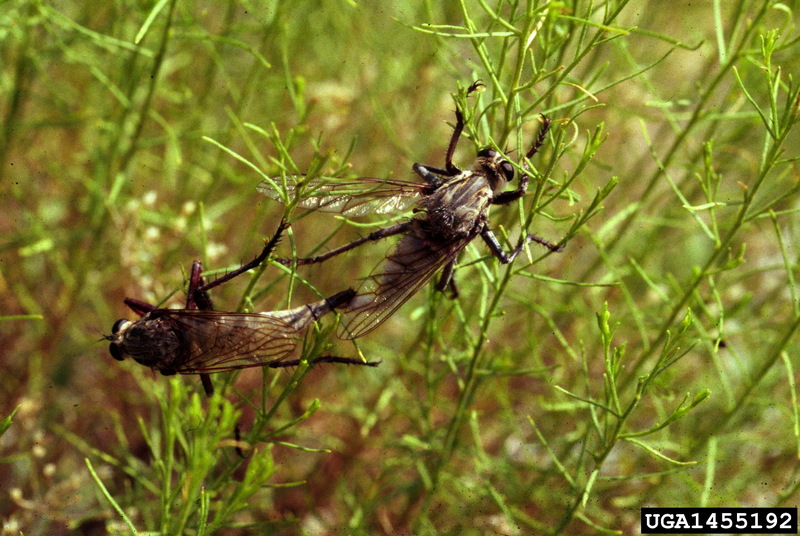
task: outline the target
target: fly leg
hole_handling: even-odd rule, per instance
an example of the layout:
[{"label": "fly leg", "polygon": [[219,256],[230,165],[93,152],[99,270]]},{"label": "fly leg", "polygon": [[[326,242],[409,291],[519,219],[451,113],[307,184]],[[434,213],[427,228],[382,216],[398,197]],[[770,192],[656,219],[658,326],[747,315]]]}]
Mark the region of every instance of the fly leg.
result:
[{"label": "fly leg", "polygon": [[491,202],[494,205],[506,205],[521,198],[525,195],[528,185],[529,180],[527,174],[524,174],[520,179],[520,185],[517,189],[500,193],[494,196]]},{"label": "fly leg", "polygon": [[187,293],[186,309],[190,309],[213,310],[213,304],[208,293],[203,289],[205,282],[202,276],[202,265],[200,261],[194,261],[192,265]]},{"label": "fly leg", "polygon": [[482,238],[489,248],[494,256],[498,259],[500,263],[505,264],[512,262],[521,251],[524,246],[525,242],[524,240],[509,254],[505,252],[492,231],[486,224],[481,231],[481,236]]},{"label": "fly leg", "polygon": [[421,164],[415,163],[412,167],[413,172],[415,173],[427,182],[428,186],[423,189],[424,194],[430,194],[437,190],[445,181],[438,175],[442,175],[446,176],[447,171],[427,166]]},{"label": "fly leg", "polygon": [[[380,361],[375,362],[371,361],[363,361],[356,358],[352,358],[333,356],[321,356],[308,362],[311,366],[318,364],[325,363],[342,364],[364,366],[377,367],[380,363]],[[274,369],[283,368],[288,368],[298,366],[302,363],[303,359],[297,359],[295,360],[281,361],[268,364],[267,366]]]},{"label": "fly leg", "polygon": [[525,238],[510,254],[505,252],[494,234],[488,226],[484,226],[481,232],[481,237],[490,249],[493,255],[503,264],[507,264],[513,261],[521,251],[527,241],[533,241],[542,245],[554,252],[559,252],[563,250],[563,247],[551,243],[545,240],[530,234],[525,237]]},{"label": "fly leg", "polygon": [[261,253],[251,261],[237,269],[209,283],[197,287],[193,292],[195,300],[199,294],[206,293],[211,289],[234,278],[235,277],[253,268],[257,267],[268,258],[277,245],[281,238],[283,232],[289,225],[285,220],[281,220],[278,228],[273,236],[265,245]]},{"label": "fly leg", "polygon": [[142,301],[135,299],[126,297],[123,302],[132,310],[139,315],[142,316],[157,308],[157,307]]},{"label": "fly leg", "polygon": [[286,266],[294,263],[301,265],[313,264],[322,262],[330,258],[353,249],[366,242],[375,241],[388,237],[407,232],[411,227],[411,222],[404,222],[373,232],[366,236],[321,255],[293,260],[291,259],[279,259],[276,261]]},{"label": "fly leg", "polygon": [[454,176],[462,172],[453,163],[452,161],[458,141],[463,131],[464,125],[464,120],[462,112],[457,107],[455,111],[456,117],[456,123],[447,150],[445,160],[445,165],[446,175],[450,176]]},{"label": "fly leg", "polygon": [[551,124],[551,120],[543,114],[541,114],[542,124],[536,140],[532,146],[526,154],[526,158],[529,159],[533,157],[536,154],[543,144],[545,140]]},{"label": "fly leg", "polygon": [[[493,197],[492,204],[499,205],[505,205],[517,200],[525,195],[529,181],[528,167],[526,162],[523,167],[526,171],[520,178],[520,184],[517,189],[501,193]],[[551,121],[546,116],[542,115],[542,125],[535,141],[529,150],[526,154],[526,159],[529,160],[536,154],[543,144],[550,128]]]},{"label": "fly leg", "polygon": [[429,183],[430,189],[434,192],[444,181],[436,175],[447,177],[454,177],[462,172],[458,167],[453,164],[453,158],[457,145],[459,139],[464,129],[464,120],[462,112],[458,108],[455,110],[456,118],[456,123],[453,130],[445,157],[445,168],[443,169],[416,163],[412,166],[413,171]]},{"label": "fly leg", "polygon": [[459,291],[453,276],[456,259],[452,259],[447,263],[443,269],[439,280],[435,288],[437,291],[444,292],[448,287],[450,290],[450,299],[456,299],[459,295]]}]

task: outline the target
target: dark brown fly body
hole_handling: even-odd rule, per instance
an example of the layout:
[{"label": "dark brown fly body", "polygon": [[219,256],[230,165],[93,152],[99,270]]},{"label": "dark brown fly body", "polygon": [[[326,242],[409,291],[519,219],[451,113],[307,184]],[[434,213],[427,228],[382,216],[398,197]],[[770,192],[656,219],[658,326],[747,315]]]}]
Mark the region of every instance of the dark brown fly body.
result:
[{"label": "dark brown fly body", "polygon": [[[288,360],[302,338],[301,333],[314,322],[335,308],[345,306],[356,294],[351,288],[328,298],[289,310],[255,313],[239,313],[214,311],[207,291],[257,266],[267,259],[277,244],[286,225],[282,222],[275,235],[265,246],[261,254],[248,264],[207,284],[203,284],[201,264],[195,260],[192,270],[185,309],[161,309],[137,300],[126,298],[125,303],[143,317],[134,321],[120,319],[112,326],[112,334],[105,338],[110,341],[110,353],[117,361],[128,357],[165,375],[182,374],[200,374],[206,391],[209,395],[214,392],[207,374],[244,368],[265,366],[275,368],[296,366],[299,360]],[[313,362],[334,362],[365,365],[375,365],[355,359],[326,356],[318,358]]]}]

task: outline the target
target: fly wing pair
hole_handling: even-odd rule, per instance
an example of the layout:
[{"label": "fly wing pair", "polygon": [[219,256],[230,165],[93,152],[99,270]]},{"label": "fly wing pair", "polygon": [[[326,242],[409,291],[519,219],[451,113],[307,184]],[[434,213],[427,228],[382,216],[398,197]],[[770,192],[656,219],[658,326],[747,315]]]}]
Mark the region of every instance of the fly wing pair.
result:
[{"label": "fly wing pair", "polygon": [[[299,204],[302,208],[339,213],[348,217],[355,217],[373,214],[391,214],[404,211],[419,201],[421,197],[423,185],[415,182],[392,179],[381,179],[364,177],[353,180],[344,180],[333,177],[324,177],[307,181],[301,176],[297,176],[298,186],[303,186],[300,190],[291,184],[286,187],[290,198],[294,197],[297,193],[302,193],[303,197]],[[257,188],[260,193],[277,201],[284,201],[276,189],[277,182],[264,180]]]},{"label": "fly wing pair", "polygon": [[[404,234],[388,257],[381,262],[363,282],[354,298],[342,310],[343,338],[354,339],[371,332],[389,317],[425,284],[440,269],[454,259],[474,237],[465,237],[450,241],[434,241],[419,227],[422,221],[416,219],[380,230],[347,245],[317,257],[297,260],[298,264],[308,264],[322,261],[366,242],[398,234]],[[350,181],[335,179],[314,179],[303,186],[313,193],[299,202],[299,207],[330,212],[335,212],[351,217],[369,214],[387,214],[405,210],[419,202],[426,193],[426,184],[392,179],[386,180],[365,177]],[[281,195],[265,180],[258,187],[258,191],[270,198],[281,201]],[[290,185],[289,194],[294,196],[295,190]]]},{"label": "fly wing pair", "polygon": [[[179,334],[173,359],[161,354],[165,359],[153,361],[151,366],[164,373],[195,374],[214,373],[283,362],[295,349],[299,335],[297,330],[289,323],[270,316],[266,313],[232,313],[217,311],[178,309],[162,309],[150,313],[151,317],[145,317],[138,322],[151,323],[148,327],[153,334],[165,332]],[[127,335],[120,344],[124,355],[130,355],[142,364],[149,364],[137,347],[152,349],[157,341],[149,340],[146,333],[140,331],[141,338],[136,336],[136,326],[132,325],[123,332]]]}]

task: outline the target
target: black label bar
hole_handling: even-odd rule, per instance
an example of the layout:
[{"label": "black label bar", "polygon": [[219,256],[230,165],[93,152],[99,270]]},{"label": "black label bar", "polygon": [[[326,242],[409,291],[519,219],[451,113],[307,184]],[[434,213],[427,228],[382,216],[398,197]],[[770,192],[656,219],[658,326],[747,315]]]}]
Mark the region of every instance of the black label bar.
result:
[{"label": "black label bar", "polygon": [[732,508],[641,508],[641,534],[798,534],[798,516],[796,507],[780,508],[758,508],[752,507]]}]

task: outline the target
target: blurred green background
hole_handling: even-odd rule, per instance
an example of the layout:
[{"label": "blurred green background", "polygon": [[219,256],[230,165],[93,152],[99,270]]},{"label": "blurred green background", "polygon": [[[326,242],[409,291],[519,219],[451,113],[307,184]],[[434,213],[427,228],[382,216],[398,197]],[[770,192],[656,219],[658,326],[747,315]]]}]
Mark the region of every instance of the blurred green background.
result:
[{"label": "blurred green background", "polygon": [[[204,533],[237,534],[636,534],[641,506],[794,506],[797,500],[800,419],[796,407],[797,328],[798,138],[798,32],[794,2],[400,2],[265,2],[49,3],[10,0],[0,5],[0,305],[0,419],[17,411],[0,441],[0,514],[8,534]],[[509,269],[497,265],[479,240],[467,249],[456,272],[462,296],[453,302],[425,287],[382,327],[354,344],[312,332],[318,351],[383,361],[377,369],[328,366],[214,378],[223,396],[205,401],[196,377],[163,379],[133,363],[112,361],[102,338],[117,318],[134,316],[121,303],[126,296],[180,308],[185,274],[194,258],[215,274],[253,258],[284,214],[284,207],[255,192],[262,173],[279,178],[282,170],[410,179],[412,162],[441,166],[453,123],[454,95],[478,78],[488,89],[468,99],[470,121],[455,160],[466,169],[479,146],[498,144],[519,165],[544,113],[554,121],[524,202],[491,210],[490,222],[507,247],[515,245],[521,227],[567,248],[549,256],[534,244]],[[391,239],[317,266],[300,268],[295,279],[277,265],[266,266],[251,305],[260,311],[298,306],[358,283],[392,246]],[[380,226],[356,227],[326,213],[298,219],[279,250],[281,256],[335,247]],[[235,309],[245,293],[246,278],[213,291],[217,309]],[[241,460],[231,448],[232,423],[275,431],[248,431],[251,458]],[[265,478],[241,493],[256,472]],[[200,476],[201,453],[211,456]],[[220,418],[217,407],[238,411]]]}]

